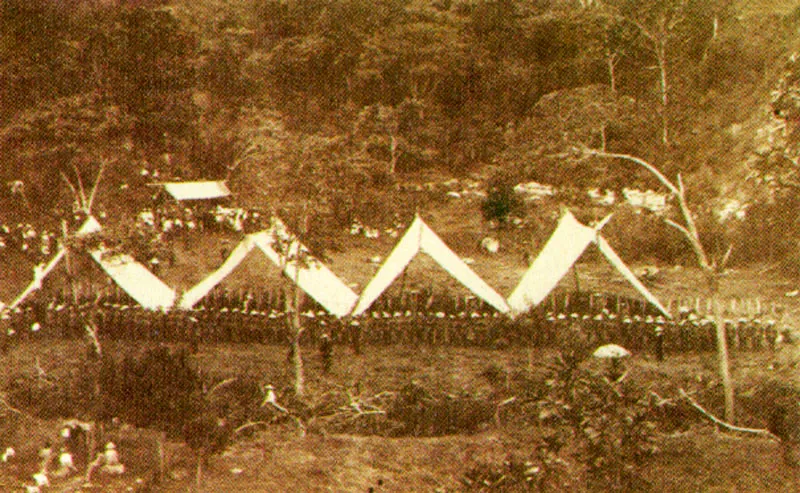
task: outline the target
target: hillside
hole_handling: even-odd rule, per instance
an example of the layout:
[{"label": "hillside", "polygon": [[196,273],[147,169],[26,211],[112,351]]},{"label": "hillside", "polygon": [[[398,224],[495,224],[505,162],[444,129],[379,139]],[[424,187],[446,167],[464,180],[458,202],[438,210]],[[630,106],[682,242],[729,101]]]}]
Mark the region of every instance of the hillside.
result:
[{"label": "hillside", "polygon": [[[615,0],[580,8],[581,2],[337,0],[306,2],[268,0],[220,1],[56,2],[5,1],[0,9],[3,44],[0,145],[6,162],[0,169],[0,221],[18,236],[27,222],[40,232],[59,232],[61,220],[83,205],[104,162],[92,212],[102,218],[108,240],[144,258],[164,245],[134,228],[137,213],[164,203],[149,185],[168,179],[227,179],[235,197],[230,206],[278,213],[294,226],[303,215],[313,227],[304,235],[317,251],[329,254],[348,280],[362,285],[369,269],[348,270],[353,261],[385,253],[392,241],[364,242],[345,235],[354,221],[382,230],[406,223],[419,211],[462,256],[480,257],[477,243],[486,233],[502,237],[504,272],[523,269],[522,256],[537,252],[553,225],[559,205],[568,204],[588,221],[618,211],[606,234],[631,262],[687,263],[686,249],[656,216],[589,204],[585,190],[657,189],[659,184],[646,172],[615,161],[573,159],[568,151],[578,145],[632,154],[649,160],[670,176],[682,173],[711,252],[733,245],[733,263],[781,263],[785,275],[795,274],[798,226],[788,213],[797,199],[783,178],[792,175],[793,135],[781,131],[794,121],[779,96],[791,93],[792,72],[786,61],[796,47],[797,11],[791,2],[720,2]],[[494,219],[519,219],[506,229],[494,230],[483,214],[486,193],[533,180],[554,185],[558,195],[545,201],[517,201],[513,194],[498,195],[515,207]],[[187,251],[172,243],[187,267],[175,267],[176,286],[188,285],[202,271],[192,265],[216,265],[216,238]],[[5,277],[26,279],[37,257],[0,248],[0,262],[18,272]],[[749,213],[742,220],[722,223],[714,215],[733,198]],[[480,258],[475,269],[493,271],[495,260]],[[505,289],[517,275],[504,273],[495,285]],[[446,193],[477,192],[457,199]]]}]

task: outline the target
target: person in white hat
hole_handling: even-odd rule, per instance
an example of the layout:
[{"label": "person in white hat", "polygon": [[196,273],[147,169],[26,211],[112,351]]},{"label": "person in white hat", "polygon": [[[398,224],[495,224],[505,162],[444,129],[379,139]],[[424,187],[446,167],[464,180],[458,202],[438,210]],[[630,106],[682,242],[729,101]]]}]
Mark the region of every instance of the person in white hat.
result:
[{"label": "person in white hat", "polygon": [[74,464],[72,454],[63,447],[59,450],[58,463],[58,468],[52,473],[54,477],[61,478],[66,477],[78,471]]},{"label": "person in white hat", "polygon": [[100,470],[104,473],[117,475],[124,474],[125,470],[125,466],[120,461],[116,446],[113,442],[108,442],[103,453],[103,464]]}]

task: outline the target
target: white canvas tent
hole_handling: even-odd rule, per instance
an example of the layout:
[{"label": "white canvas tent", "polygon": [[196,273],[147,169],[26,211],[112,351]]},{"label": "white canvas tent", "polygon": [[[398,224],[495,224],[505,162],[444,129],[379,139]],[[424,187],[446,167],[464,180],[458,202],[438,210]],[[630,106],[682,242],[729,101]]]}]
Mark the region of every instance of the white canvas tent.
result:
[{"label": "white canvas tent", "polygon": [[102,228],[101,224],[93,216],[89,215],[80,228],[76,231],[75,236],[80,237],[84,237],[96,233],[100,232]]},{"label": "white canvas tent", "polygon": [[34,278],[28,286],[15,299],[8,307],[10,309],[14,309],[26,299],[34,292],[41,289],[43,279],[47,277],[50,273],[60,262],[66,254],[66,249],[61,248],[47,264],[43,268],[39,266],[34,267]]},{"label": "white canvas tent", "polygon": [[[285,227],[279,220],[275,219],[270,230],[260,232],[249,235],[238,245],[225,261],[223,265],[182,296],[179,306],[184,309],[190,309],[235,269],[256,246],[277,266],[282,269],[289,280],[296,281],[301,289],[330,313],[338,317],[349,314],[358,296],[329,269],[313,257],[309,257],[306,265],[301,267],[298,272],[295,260],[286,260],[284,255],[274,248],[276,237],[288,243],[291,238]],[[288,244],[289,259],[295,257],[298,248],[307,251],[303,245],[296,242]]]},{"label": "white canvas tent", "polygon": [[562,217],[556,229],[508,299],[508,303],[514,316],[524,313],[544,300],[591,243],[595,243],[606,258],[634,287],[642,295],[665,315],[669,317],[669,313],[636,277],[618,256],[604,238],[599,235],[599,230],[610,219],[610,215],[593,228],[581,224],[568,210]]},{"label": "white canvas tent", "polygon": [[161,184],[167,192],[177,201],[196,200],[206,200],[224,198],[232,194],[224,181],[189,181],[187,182],[167,182]]},{"label": "white canvas tent", "polygon": [[509,312],[509,307],[504,298],[486,283],[438,237],[432,229],[417,215],[404,235],[383,263],[376,274],[364,289],[352,313],[355,317],[368,309],[371,305],[402,272],[420,251],[426,253],[452,276],[478,297],[490,304],[501,313]]},{"label": "white canvas tent", "polygon": [[[330,313],[338,317],[342,317],[349,314],[358,297],[349,287],[322,263],[310,256],[307,262],[298,269],[296,260],[286,260],[283,254],[273,248],[277,236],[268,232],[261,232],[252,235],[253,242],[273,263],[282,268],[284,273],[292,282],[296,281],[300,288]],[[307,250],[304,246],[295,241],[288,246],[289,259],[295,257],[298,249]],[[277,221],[277,235],[285,240],[285,229],[281,223]]]},{"label": "white canvas tent", "polygon": [[[167,309],[173,305],[176,296],[175,292],[142,265],[136,262],[132,257],[125,255],[106,256],[100,249],[88,253],[116,283],[135,300],[147,309]],[[69,251],[65,248],[61,248],[44,267],[38,266],[34,268],[34,278],[26,288],[7,308],[11,309],[15,308],[34,292],[42,288],[42,282],[63,259]],[[93,216],[89,216],[75,233],[76,237],[83,237],[102,230],[102,226]]]},{"label": "white canvas tent", "polygon": [[[28,285],[6,308],[13,309],[26,300],[29,295],[42,288],[42,282],[61,261],[68,252],[62,246],[45,266],[38,265],[34,267],[33,274],[34,278]],[[102,230],[102,226],[93,215],[89,215],[75,233],[75,237],[84,237]]]},{"label": "white canvas tent", "polygon": [[91,256],[111,278],[115,283],[142,306],[147,309],[156,310],[167,310],[174,304],[176,296],[175,291],[164,283],[144,266],[134,260],[131,256],[124,254],[108,255],[104,250],[99,249],[90,252]]}]

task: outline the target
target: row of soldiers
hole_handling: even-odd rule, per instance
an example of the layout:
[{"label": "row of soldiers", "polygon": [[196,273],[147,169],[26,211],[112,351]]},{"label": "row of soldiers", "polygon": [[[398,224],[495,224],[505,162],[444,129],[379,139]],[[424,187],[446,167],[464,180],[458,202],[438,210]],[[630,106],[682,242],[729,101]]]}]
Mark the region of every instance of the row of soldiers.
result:
[{"label": "row of soldiers", "polygon": [[[583,334],[591,345],[596,346],[609,343],[617,343],[636,352],[650,352],[660,359],[667,353],[679,353],[715,351],[717,344],[717,325],[712,319],[699,316],[693,312],[683,311],[675,318],[667,318],[661,315],[618,315],[605,311],[594,314],[539,312],[527,320],[535,327],[532,331],[534,345],[547,346],[558,340],[558,334],[570,331],[578,331]],[[724,320],[727,345],[734,350],[745,351],[756,351],[768,348],[774,350],[777,344],[783,337],[775,320],[768,318],[741,318]]]},{"label": "row of soldiers", "polygon": [[[512,321],[496,312],[462,311],[458,313],[397,311],[372,311],[359,318],[341,319],[327,315],[325,311],[308,309],[297,315],[304,330],[301,343],[315,343],[324,334],[335,344],[350,344],[357,353],[365,345],[421,344],[482,347],[527,346],[550,347],[557,344],[560,333],[579,332],[594,346],[614,342],[637,352],[650,352],[662,359],[664,354],[716,350],[716,326],[712,320],[689,313],[681,313],[675,320],[656,315],[617,315],[606,310],[591,314],[553,312],[538,310]],[[99,338],[130,341],[185,342],[195,347],[201,343],[245,343],[284,344],[292,339],[294,313],[274,310],[266,311],[222,307],[218,309],[199,308],[191,311],[151,312],[128,304],[47,305],[43,311],[31,304],[0,315],[0,347],[6,348],[17,339],[58,338],[77,338],[86,336],[88,328],[96,328]],[[742,319],[725,321],[728,344],[733,350],[752,351],[775,347],[781,335],[774,319]]]}]

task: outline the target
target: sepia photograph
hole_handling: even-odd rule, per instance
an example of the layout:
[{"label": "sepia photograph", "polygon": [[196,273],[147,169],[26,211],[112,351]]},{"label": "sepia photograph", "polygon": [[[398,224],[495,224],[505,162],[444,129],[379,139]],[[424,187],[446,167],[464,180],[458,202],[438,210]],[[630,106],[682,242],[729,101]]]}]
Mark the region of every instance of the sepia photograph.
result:
[{"label": "sepia photograph", "polygon": [[34,493],[190,493],[800,492],[800,0],[0,0],[0,491]]}]

